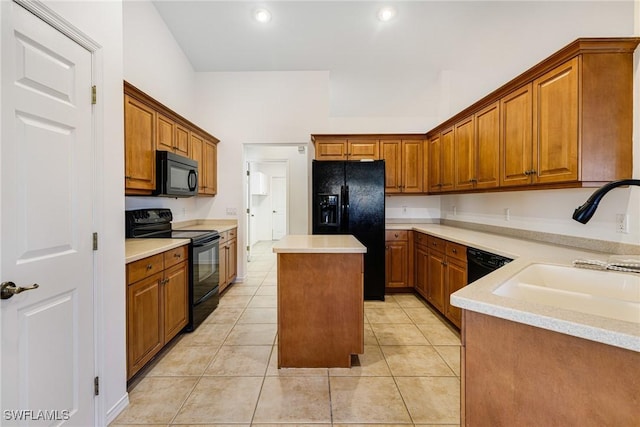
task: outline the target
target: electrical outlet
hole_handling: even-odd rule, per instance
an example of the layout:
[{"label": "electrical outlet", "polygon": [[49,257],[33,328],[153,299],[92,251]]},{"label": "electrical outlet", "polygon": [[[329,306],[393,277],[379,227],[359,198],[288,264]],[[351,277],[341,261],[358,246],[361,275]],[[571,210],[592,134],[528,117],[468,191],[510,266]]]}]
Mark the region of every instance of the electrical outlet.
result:
[{"label": "electrical outlet", "polygon": [[504,220],[506,221],[510,221],[510,208],[505,208],[504,211]]},{"label": "electrical outlet", "polygon": [[616,214],[616,232],[621,233],[629,233],[629,215],[620,213],[621,214]]},{"label": "electrical outlet", "polygon": [[453,216],[457,216],[457,208],[456,206],[452,206]]},{"label": "electrical outlet", "polygon": [[407,215],[407,206],[402,206],[402,215],[405,216]]},{"label": "electrical outlet", "polygon": [[186,209],[184,206],[182,209],[182,216],[186,216]]}]

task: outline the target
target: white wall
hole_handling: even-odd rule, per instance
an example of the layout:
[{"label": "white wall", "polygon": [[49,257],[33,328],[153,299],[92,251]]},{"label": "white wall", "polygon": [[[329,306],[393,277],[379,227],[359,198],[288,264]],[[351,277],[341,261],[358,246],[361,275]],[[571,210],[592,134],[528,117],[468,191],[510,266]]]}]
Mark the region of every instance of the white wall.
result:
[{"label": "white wall", "polygon": [[[213,134],[221,140],[218,146],[218,194],[209,209],[200,209],[199,214],[207,218],[226,218],[228,208],[241,212],[244,205],[245,185],[243,144],[281,144],[306,145],[312,132],[326,127],[328,107],[328,72],[241,72],[237,73],[196,73],[198,92],[196,99],[199,110],[197,121],[214,130]],[[240,248],[247,245],[245,214],[235,218],[239,220],[238,239]],[[308,175],[301,170],[290,170],[291,183],[308,185]],[[245,253],[239,250],[239,277],[243,276],[246,269]],[[297,232],[300,221],[292,216],[297,209],[292,211],[290,232]],[[290,195],[306,195],[302,187],[291,187]]]},{"label": "white wall", "polygon": [[[216,134],[204,124],[195,120],[197,108],[195,101],[196,83],[195,74],[190,63],[168,29],[152,3],[147,0],[126,1],[123,6],[124,56],[124,79],[174,111],[216,136]],[[202,218],[204,213],[208,212],[213,202],[213,198],[206,197],[179,199],[148,197],[126,197],[126,210],[142,208],[160,207],[172,209],[174,220],[179,221]]]},{"label": "white wall", "polygon": [[123,212],[124,206],[123,186],[124,160],[122,82],[123,74],[122,5],[121,1],[76,2],[46,1],[45,4],[99,44],[101,48],[98,53],[102,67],[98,69],[98,113],[101,127],[97,129],[98,145],[97,161],[99,170],[102,174],[102,181],[97,183],[97,207],[94,220],[99,226],[100,248],[97,254],[98,304],[102,314],[102,341],[100,346],[104,353],[99,355],[98,371],[101,378],[101,404],[102,422],[108,423],[127,399],[126,385],[125,327],[124,218]]},{"label": "white wall", "polygon": [[[584,203],[595,189],[573,189],[441,196],[441,216],[448,219],[537,231],[541,231],[638,245],[640,241],[640,188],[633,187],[624,189],[617,189],[606,195],[589,224],[583,225],[571,219],[574,209]],[[582,37],[616,35],[631,36],[640,34],[640,2],[635,0],[635,12],[633,16],[609,17],[600,21],[591,16],[583,22],[579,20],[573,22],[575,38]],[[468,101],[469,91],[475,92],[467,83],[481,81],[484,76],[490,78],[489,65],[480,63],[477,68],[469,72],[456,69],[451,79],[464,84],[457,88],[451,80],[448,99],[453,107],[451,113],[442,119],[446,119],[468,105],[460,100]],[[640,74],[638,65],[640,61],[640,49],[636,49],[634,60],[634,135],[633,140],[634,178],[640,178],[640,102]],[[566,29],[550,26],[545,29],[545,43],[553,42],[556,47],[548,52],[540,51],[537,38],[530,41],[532,52],[538,55],[549,55],[572,39],[566,37]],[[508,66],[514,70],[524,71],[543,57],[533,61],[521,56],[510,58]],[[615,232],[615,217],[617,213],[629,214],[630,233],[624,234]],[[506,221],[504,212],[506,208],[510,208],[510,220]],[[528,46],[522,47],[525,52]]]},{"label": "white wall", "polygon": [[149,1],[125,1],[123,6],[124,44],[124,79],[151,96],[179,114],[190,120],[194,115],[196,110],[193,100],[196,88],[193,67],[168,29],[153,4]]}]

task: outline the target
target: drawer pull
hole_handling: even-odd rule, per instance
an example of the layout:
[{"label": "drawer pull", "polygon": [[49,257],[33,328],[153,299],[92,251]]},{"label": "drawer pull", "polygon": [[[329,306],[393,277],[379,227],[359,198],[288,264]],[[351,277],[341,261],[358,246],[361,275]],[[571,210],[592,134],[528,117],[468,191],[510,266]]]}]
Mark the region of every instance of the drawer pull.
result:
[{"label": "drawer pull", "polygon": [[394,234],[397,239],[399,236],[399,235],[400,234],[396,233]]},{"label": "drawer pull", "polygon": [[151,270],[153,267],[153,265],[152,264],[148,264],[146,267],[147,270]]},{"label": "drawer pull", "polygon": [[181,254],[179,253],[175,253],[174,256],[176,258],[181,258]]},{"label": "drawer pull", "polygon": [[453,248],[452,251],[454,254],[457,254],[457,249],[455,248]]}]

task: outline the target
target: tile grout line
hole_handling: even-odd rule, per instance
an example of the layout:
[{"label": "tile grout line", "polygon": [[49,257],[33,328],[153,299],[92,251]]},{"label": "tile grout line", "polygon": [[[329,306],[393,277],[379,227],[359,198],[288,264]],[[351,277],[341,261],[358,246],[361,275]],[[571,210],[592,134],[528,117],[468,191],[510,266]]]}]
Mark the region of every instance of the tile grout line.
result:
[{"label": "tile grout line", "polygon": [[[214,356],[203,370],[198,379],[191,390],[181,404],[176,413],[168,424],[169,426],[174,425],[174,422],[180,413],[184,406],[195,390],[200,383],[206,372],[209,367],[216,359],[220,351],[227,339],[233,329],[242,315],[246,310],[246,305],[240,314],[229,329],[217,350],[216,351]],[[210,324],[215,324],[214,322]]]}]

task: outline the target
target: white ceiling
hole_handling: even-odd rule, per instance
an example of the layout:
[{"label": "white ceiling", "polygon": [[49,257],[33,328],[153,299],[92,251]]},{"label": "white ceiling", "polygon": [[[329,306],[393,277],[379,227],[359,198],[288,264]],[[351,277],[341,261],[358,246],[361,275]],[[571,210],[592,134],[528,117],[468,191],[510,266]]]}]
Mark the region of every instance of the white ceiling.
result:
[{"label": "white ceiling", "polygon": [[[196,71],[330,71],[331,114],[335,116],[360,116],[409,115],[415,110],[434,113],[447,78],[471,78],[462,88],[473,88],[463,101],[469,103],[494,89],[578,37],[631,35],[633,30],[633,1],[497,1],[303,1],[187,1],[155,0],[155,6]],[[378,21],[376,15],[379,7],[392,3],[397,9],[396,19],[386,23]],[[258,6],[271,10],[272,20],[265,25],[252,20],[252,13]],[[472,81],[478,70],[484,76],[481,81]]]}]

